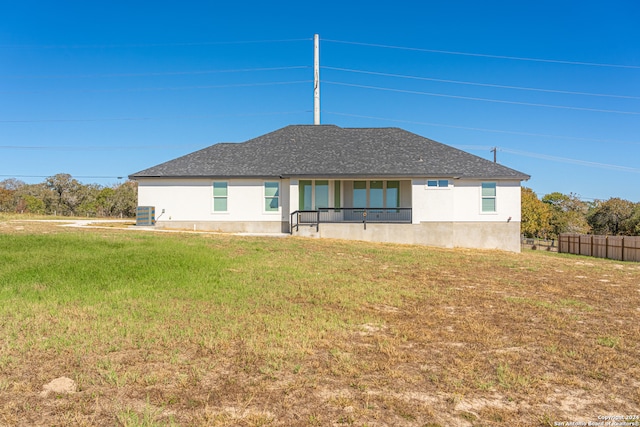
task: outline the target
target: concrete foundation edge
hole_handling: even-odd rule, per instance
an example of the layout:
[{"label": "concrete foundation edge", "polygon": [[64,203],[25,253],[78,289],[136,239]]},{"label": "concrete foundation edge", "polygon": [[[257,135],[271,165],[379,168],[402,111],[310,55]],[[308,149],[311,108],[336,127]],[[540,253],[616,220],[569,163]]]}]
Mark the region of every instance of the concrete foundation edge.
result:
[{"label": "concrete foundation edge", "polygon": [[452,222],[426,222],[418,224],[367,224],[366,229],[363,224],[320,224],[318,233],[314,227],[302,227],[294,235],[314,237],[394,243],[411,244],[450,248],[456,247],[486,249],[496,249],[514,252],[520,252],[520,222],[512,222],[507,223],[479,222],[456,223]]},{"label": "concrete foundation edge", "polygon": [[201,231],[236,233],[289,233],[289,222],[266,222],[214,221],[157,221],[155,227],[161,229],[173,229],[178,230]]},{"label": "concrete foundation edge", "polygon": [[[486,249],[496,249],[520,253],[520,223],[512,221],[503,223],[489,222],[466,222],[462,223],[446,222],[425,222],[418,224],[367,224],[366,230],[363,223],[321,223],[316,232],[316,226],[302,225],[292,233],[297,236],[320,238],[329,238],[387,243],[412,244],[450,248],[456,247]],[[196,221],[160,221],[156,223],[156,228],[235,233],[289,233],[289,224],[285,222],[218,222]]]}]

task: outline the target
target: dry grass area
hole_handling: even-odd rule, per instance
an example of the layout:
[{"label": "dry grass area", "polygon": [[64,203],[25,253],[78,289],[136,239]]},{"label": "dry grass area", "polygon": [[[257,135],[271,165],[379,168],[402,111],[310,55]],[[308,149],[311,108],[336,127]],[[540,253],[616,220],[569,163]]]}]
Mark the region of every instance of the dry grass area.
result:
[{"label": "dry grass area", "polygon": [[[233,277],[236,283],[223,294],[190,294],[186,284],[183,295],[157,287],[130,297],[128,307],[113,307],[114,317],[101,317],[102,311],[129,289],[105,289],[104,299],[46,302],[49,283],[36,278],[23,284],[43,300],[21,298],[6,280],[8,267],[0,264],[0,301],[24,306],[6,310],[0,320],[0,425],[149,426],[161,425],[204,426],[551,426],[563,422],[598,422],[601,416],[640,415],[640,265],[536,251],[514,254],[490,251],[452,250],[325,240],[249,238],[203,234],[154,236],[143,245],[183,244],[218,251],[229,259],[216,274],[215,283],[223,287]],[[76,233],[119,244],[143,233],[123,230],[73,230],[52,224],[0,222],[0,236]],[[78,383],[77,393],[40,396],[43,384],[64,375]],[[185,265],[183,276],[196,266]]]}]

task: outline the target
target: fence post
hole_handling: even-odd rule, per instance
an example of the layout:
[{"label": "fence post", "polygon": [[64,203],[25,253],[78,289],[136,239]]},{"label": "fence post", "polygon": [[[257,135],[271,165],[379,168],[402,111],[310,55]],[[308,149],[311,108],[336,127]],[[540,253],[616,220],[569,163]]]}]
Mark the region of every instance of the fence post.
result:
[{"label": "fence post", "polygon": [[610,258],[608,256],[608,235],[606,235],[605,238],[605,257],[606,259]]},{"label": "fence post", "polygon": [[621,261],[625,261],[624,252],[625,248],[624,241],[624,236],[622,236],[621,243]]},{"label": "fence post", "polygon": [[594,235],[590,235],[590,256],[593,257],[594,257],[594,244],[593,239],[594,241]]}]

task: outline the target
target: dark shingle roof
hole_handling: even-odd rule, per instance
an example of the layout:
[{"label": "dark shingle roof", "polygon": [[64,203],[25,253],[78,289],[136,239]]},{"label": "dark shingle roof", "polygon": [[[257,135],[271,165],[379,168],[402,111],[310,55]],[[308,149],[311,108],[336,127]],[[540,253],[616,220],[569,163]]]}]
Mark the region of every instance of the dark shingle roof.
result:
[{"label": "dark shingle roof", "polygon": [[130,175],[132,179],[150,177],[201,177],[222,178],[257,177],[348,177],[352,176],[391,177],[451,177],[489,179],[508,179],[527,180],[528,175],[454,148],[398,128],[342,128],[332,125],[291,125],[242,143],[220,143]]}]

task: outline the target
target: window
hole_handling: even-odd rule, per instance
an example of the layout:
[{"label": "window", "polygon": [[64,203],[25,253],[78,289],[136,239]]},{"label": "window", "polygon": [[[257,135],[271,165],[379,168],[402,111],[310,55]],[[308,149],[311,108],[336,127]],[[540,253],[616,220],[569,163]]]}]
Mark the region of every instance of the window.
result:
[{"label": "window", "polygon": [[370,181],[369,207],[374,208],[380,208],[384,206],[384,196],[383,181]]},{"label": "window", "polygon": [[387,208],[395,208],[400,207],[400,181],[353,181],[353,202],[352,206],[355,208],[368,208],[372,209]]},{"label": "window", "polygon": [[228,197],[228,182],[213,182],[213,208],[214,212],[227,212],[228,208],[228,203],[227,205]]},{"label": "window", "polygon": [[367,181],[353,181],[353,208],[367,208]]},{"label": "window", "polygon": [[[310,210],[327,209],[332,206],[336,208],[340,208],[341,192],[341,182],[337,180],[332,182],[328,180],[300,180],[298,185],[299,205],[299,210]],[[333,199],[333,205],[330,204]]]},{"label": "window", "polygon": [[265,206],[265,212],[278,212],[279,204],[279,182],[264,182]]},{"label": "window", "polygon": [[329,182],[326,180],[315,180],[315,209],[324,208],[329,208]]},{"label": "window", "polygon": [[448,188],[449,182],[448,180],[428,180],[427,183],[427,187],[432,188]]},{"label": "window", "polygon": [[395,208],[400,206],[400,199],[399,195],[400,183],[399,181],[387,181],[386,186],[386,193],[385,208]]},{"label": "window", "polygon": [[487,182],[482,184],[482,212],[496,212],[496,182]]},{"label": "window", "polygon": [[312,210],[312,180],[300,180],[299,185],[299,210]]}]

